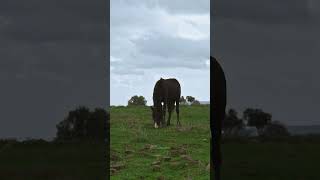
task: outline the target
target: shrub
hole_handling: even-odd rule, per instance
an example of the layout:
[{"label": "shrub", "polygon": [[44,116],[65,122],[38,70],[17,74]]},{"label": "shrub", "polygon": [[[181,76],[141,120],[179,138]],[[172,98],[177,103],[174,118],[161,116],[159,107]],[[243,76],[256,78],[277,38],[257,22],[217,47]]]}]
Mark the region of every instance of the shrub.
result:
[{"label": "shrub", "polygon": [[147,102],[143,96],[138,96],[136,95],[132,97],[131,98],[128,102],[128,106],[136,105],[140,105],[145,106]]},{"label": "shrub", "polygon": [[275,121],[265,126],[261,133],[261,136],[268,137],[276,137],[289,136],[290,134],[285,125],[279,122]]}]

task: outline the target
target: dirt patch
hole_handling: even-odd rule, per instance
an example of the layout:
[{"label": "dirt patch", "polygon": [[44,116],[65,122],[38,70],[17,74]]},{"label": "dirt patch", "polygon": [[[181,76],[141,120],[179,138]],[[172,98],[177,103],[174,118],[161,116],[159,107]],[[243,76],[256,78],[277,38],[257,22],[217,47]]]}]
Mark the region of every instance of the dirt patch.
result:
[{"label": "dirt patch", "polygon": [[131,149],[125,149],[125,153],[126,155],[131,154],[133,154],[135,151]]},{"label": "dirt patch", "polygon": [[154,172],[158,172],[162,170],[161,169],[160,165],[154,165],[153,164],[152,169]]},{"label": "dirt patch", "polygon": [[199,161],[197,160],[192,159],[192,157],[188,155],[183,155],[179,156],[184,160],[187,161],[188,164],[193,164],[191,165],[199,164]]},{"label": "dirt patch", "polygon": [[113,161],[120,161],[121,160],[120,153],[116,151],[112,150],[111,149],[110,156],[110,160]]},{"label": "dirt patch", "polygon": [[162,160],[166,162],[170,161],[171,159],[171,157],[169,156],[166,156],[162,157]]},{"label": "dirt patch", "polygon": [[117,162],[116,163],[114,162],[110,165],[110,169],[111,175],[113,175],[122,169],[125,168],[125,164]]},{"label": "dirt patch", "polygon": [[157,146],[155,145],[150,144],[146,144],[141,150],[151,150],[156,149]]},{"label": "dirt patch", "polygon": [[186,164],[184,162],[178,161],[173,161],[169,163],[169,164],[172,169],[178,169],[186,167]]},{"label": "dirt patch", "polygon": [[140,151],[136,153],[138,154],[138,155],[142,157],[151,157],[153,156],[148,153],[149,152],[144,151]]},{"label": "dirt patch", "polygon": [[111,164],[110,168],[111,166],[111,169],[114,169],[119,170],[124,168],[125,166],[125,164],[121,163],[113,163],[115,164]]},{"label": "dirt patch", "polygon": [[154,163],[153,161],[151,165],[153,166],[162,164],[161,163],[161,161],[154,161]]},{"label": "dirt patch", "polygon": [[169,152],[170,156],[175,157],[180,155],[184,155],[188,153],[187,152],[186,146],[182,145],[182,146],[175,147],[171,147],[170,151]]},{"label": "dirt patch", "polygon": [[155,155],[151,155],[156,158],[157,161],[161,161],[162,157],[162,155],[157,154]]}]

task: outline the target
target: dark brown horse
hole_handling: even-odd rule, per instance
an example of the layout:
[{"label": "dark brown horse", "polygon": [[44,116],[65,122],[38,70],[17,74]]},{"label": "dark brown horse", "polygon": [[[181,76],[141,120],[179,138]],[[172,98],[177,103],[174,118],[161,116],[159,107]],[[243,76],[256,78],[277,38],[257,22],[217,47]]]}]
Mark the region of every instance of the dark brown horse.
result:
[{"label": "dark brown horse", "polygon": [[169,114],[168,119],[166,125],[170,125],[171,114],[174,108],[176,102],[177,123],[180,125],[179,116],[179,103],[181,92],[181,88],[179,82],[175,79],[165,79],[161,78],[161,79],[157,81],[154,88],[153,97],[153,101],[154,105],[152,107],[151,105],[152,115],[153,119],[155,128],[157,128],[161,126],[165,126],[165,119],[166,111],[167,109]]},{"label": "dark brown horse", "polygon": [[212,106],[211,117],[213,117],[210,122],[212,138],[211,142],[213,149],[211,157],[211,164],[215,165],[213,170],[213,166],[209,166],[211,167],[211,172],[215,172],[214,173],[215,180],[220,180],[221,162],[221,135],[222,121],[223,121],[225,117],[226,99],[227,101],[226,94],[226,79],[223,70],[220,65],[214,57],[210,57],[211,67],[211,71],[213,74],[213,82],[211,82],[211,86],[213,86],[213,94],[211,97]]}]

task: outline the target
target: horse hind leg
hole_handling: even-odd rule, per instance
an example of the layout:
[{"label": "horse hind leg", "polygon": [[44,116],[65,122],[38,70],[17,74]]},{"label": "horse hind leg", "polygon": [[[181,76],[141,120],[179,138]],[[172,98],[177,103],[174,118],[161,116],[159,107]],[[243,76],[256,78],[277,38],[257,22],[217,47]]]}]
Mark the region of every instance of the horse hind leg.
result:
[{"label": "horse hind leg", "polygon": [[168,113],[169,115],[168,114],[167,126],[171,125],[170,124],[171,114],[170,110]]},{"label": "horse hind leg", "polygon": [[179,101],[176,101],[176,106],[177,120],[177,125],[181,125],[179,118]]}]

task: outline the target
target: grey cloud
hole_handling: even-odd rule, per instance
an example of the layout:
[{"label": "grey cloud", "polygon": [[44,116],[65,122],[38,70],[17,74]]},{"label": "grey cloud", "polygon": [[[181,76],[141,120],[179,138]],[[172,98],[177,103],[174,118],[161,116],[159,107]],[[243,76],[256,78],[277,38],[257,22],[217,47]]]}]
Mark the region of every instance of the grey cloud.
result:
[{"label": "grey cloud", "polygon": [[138,67],[146,69],[159,69],[164,68],[168,69],[181,68],[196,69],[200,69],[207,68],[205,64],[205,59],[198,59],[182,58],[176,59],[178,58],[165,58],[157,56],[149,55],[142,55],[137,57],[135,62],[136,67]]},{"label": "grey cloud", "polygon": [[8,22],[5,26],[3,31],[1,34],[3,39],[5,38],[28,41],[59,41],[63,40],[88,41],[88,40],[93,41],[104,42],[104,38],[98,35],[102,33],[93,33],[99,31],[103,31],[104,27],[105,14],[96,10],[100,5],[104,5],[101,0],[96,3],[90,3],[90,1],[81,0],[79,1],[72,0],[64,1],[43,1],[37,0],[25,2],[21,0],[9,1],[1,1],[0,16],[6,18]]},{"label": "grey cloud", "polygon": [[118,66],[114,66],[116,67],[112,70],[111,69],[111,73],[117,74],[120,75],[144,75],[144,71],[142,70],[131,67],[121,66],[122,67]]},{"label": "grey cloud", "polygon": [[102,66],[102,63],[106,64],[106,60],[103,58],[104,54],[104,46],[90,43],[76,43],[71,41],[70,42],[47,44],[23,44],[15,43],[7,44],[7,49],[1,49],[2,54],[2,58],[0,70],[9,74],[22,73],[50,72],[59,74],[61,76],[76,79],[93,79],[97,78],[102,79],[105,72],[106,67]]},{"label": "grey cloud", "polygon": [[2,0],[0,4],[0,72],[1,76],[0,80],[2,85],[0,96],[1,101],[0,105],[2,117],[0,121],[0,138],[11,136],[22,137],[41,137],[46,138],[55,136],[55,125],[62,120],[68,111],[80,105],[86,105],[90,107],[107,107],[109,100],[109,82],[109,69],[107,59],[109,55],[107,51],[107,35],[110,28],[106,26],[108,19],[108,8],[106,1],[72,0],[60,0],[50,1],[32,0],[28,1],[18,0]]},{"label": "grey cloud", "polygon": [[211,50],[215,56],[219,59],[225,70],[228,80],[229,106],[241,110],[247,107],[260,107],[272,113],[275,119],[283,121],[289,124],[307,124],[314,123],[317,117],[316,108],[320,106],[319,101],[320,97],[317,95],[320,89],[318,81],[319,73],[317,69],[319,66],[318,59],[319,55],[320,39],[318,35],[320,28],[319,23],[314,22],[305,24],[300,22],[279,24],[276,19],[265,24],[253,21],[243,21],[243,19],[231,18],[220,18],[215,18],[214,27],[214,42]]},{"label": "grey cloud", "polygon": [[156,8],[161,8],[172,14],[205,14],[209,13],[210,9],[210,1],[208,0],[199,0],[195,1],[191,0],[177,0],[173,1],[169,0],[141,0],[137,1],[133,0],[119,0],[115,1],[112,1],[111,4],[112,6],[114,3],[114,6],[121,4],[122,7],[128,5],[126,6],[135,7],[143,7],[151,9]]},{"label": "grey cloud", "polygon": [[201,58],[206,59],[208,58],[210,50],[209,46],[210,46],[209,40],[205,39],[206,40],[192,40],[176,37],[165,36],[159,35],[153,35],[148,39],[144,39],[132,40],[137,47],[137,48],[141,53],[146,54],[157,56],[164,58],[171,58],[184,59],[188,60],[189,59],[193,61],[196,60],[200,60]]},{"label": "grey cloud", "polygon": [[[184,2],[180,1],[173,2],[165,1],[123,1],[111,1],[111,55],[122,60],[118,62],[110,62],[113,67],[112,73],[121,74],[139,74],[146,69],[165,68],[174,68],[178,67],[196,69],[206,68],[205,61],[209,58],[210,50],[209,39],[199,40],[192,40],[180,37],[175,37],[176,29],[173,24],[166,24],[166,18],[177,14],[192,15],[199,15],[203,13],[208,14],[209,2],[208,0],[198,2],[202,5],[195,6],[193,1]],[[183,23],[188,23],[195,26],[195,23],[190,20],[185,19]],[[172,8],[173,12],[169,12],[168,8]],[[201,26],[195,28],[204,28]]]},{"label": "grey cloud", "polygon": [[210,12],[210,1],[208,0],[198,0],[196,1],[190,0],[186,2],[186,0],[177,0],[173,1],[169,0],[158,0],[158,4],[159,3],[161,7],[163,7],[168,10],[169,13],[178,14],[206,14]]},{"label": "grey cloud", "polygon": [[122,75],[126,75],[130,74],[135,75],[141,75],[145,74],[145,70],[156,69],[174,69],[181,68],[194,69],[192,70],[199,69],[208,69],[208,66],[206,64],[206,59],[202,59],[180,58],[174,58],[170,57],[166,58],[158,56],[146,54],[140,54],[138,55],[133,57],[129,57],[121,61],[113,62],[111,64],[113,69],[111,73]]},{"label": "grey cloud", "polygon": [[318,19],[320,8],[320,4],[315,1],[313,5],[310,5],[311,0],[286,0],[282,1],[272,0],[265,1],[245,0],[238,1],[236,0],[219,0],[213,2],[214,18],[218,18],[218,19],[222,17],[227,18],[250,21],[256,23],[271,23],[275,24],[292,23],[301,23],[312,22],[316,19]]},{"label": "grey cloud", "polygon": [[[161,77],[176,77],[182,84],[184,93],[194,94],[194,96],[204,99],[208,99],[208,88],[204,88],[200,91],[195,89],[187,85],[205,82],[208,86],[209,69],[205,61],[209,59],[210,50],[209,37],[205,37],[209,29],[209,25],[204,22],[209,15],[209,0],[191,1],[142,0],[137,1],[133,0],[111,0],[111,56],[113,60],[111,62],[111,82],[115,85],[111,87],[112,96],[111,100],[113,104],[126,104],[129,97],[135,94],[142,94],[148,99],[148,103],[152,103],[152,88],[156,80]],[[191,39],[193,34],[199,37],[201,37],[207,40],[190,40],[187,38],[182,38],[188,35]],[[200,22],[194,19],[200,18]],[[197,81],[200,77],[202,81]],[[192,78],[197,77],[196,81]],[[186,33],[191,30],[191,33]]]}]

